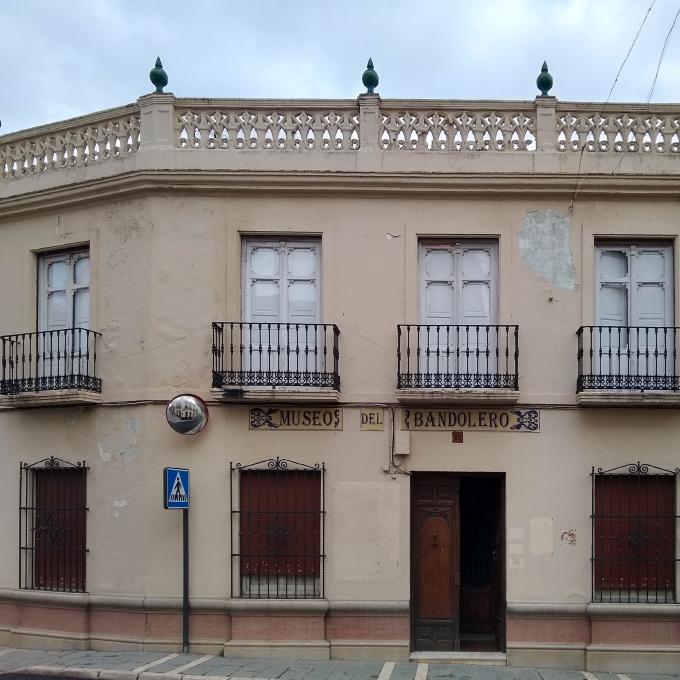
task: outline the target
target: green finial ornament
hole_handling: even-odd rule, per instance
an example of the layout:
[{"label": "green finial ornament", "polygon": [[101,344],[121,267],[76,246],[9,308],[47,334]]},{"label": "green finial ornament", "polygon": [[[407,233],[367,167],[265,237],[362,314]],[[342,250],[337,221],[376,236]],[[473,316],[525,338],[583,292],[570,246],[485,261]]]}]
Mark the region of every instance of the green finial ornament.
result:
[{"label": "green finial ornament", "polygon": [[367,67],[362,76],[362,80],[363,84],[367,89],[367,93],[370,94],[374,93],[375,88],[377,87],[379,82],[379,78],[377,73],[374,68],[373,62],[370,57],[367,64]]},{"label": "green finial ornament", "polygon": [[553,84],[553,78],[548,71],[547,61],[544,61],[541,68],[541,72],[537,78],[536,83],[537,87],[541,92],[541,96],[548,96],[548,91],[552,88]]},{"label": "green finial ornament", "polygon": [[157,57],[154,68],[151,69],[149,76],[152,83],[156,88],[155,93],[163,93],[163,89],[168,83],[168,77],[166,72],[163,68],[160,57]]}]

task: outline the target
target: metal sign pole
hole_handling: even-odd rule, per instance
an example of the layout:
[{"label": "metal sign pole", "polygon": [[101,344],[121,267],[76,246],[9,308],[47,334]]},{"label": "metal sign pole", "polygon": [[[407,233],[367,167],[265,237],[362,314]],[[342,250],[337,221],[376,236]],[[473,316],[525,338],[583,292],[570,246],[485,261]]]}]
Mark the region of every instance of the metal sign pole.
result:
[{"label": "metal sign pole", "polygon": [[183,584],[182,633],[183,635],[182,648],[183,653],[189,653],[189,510],[185,508],[183,511]]},{"label": "metal sign pole", "polygon": [[189,470],[185,468],[166,467],[163,471],[163,485],[164,495],[163,508],[168,509],[181,509],[183,513],[183,531],[182,562],[183,566],[182,621],[182,653],[189,653],[189,516],[190,498],[189,491],[190,483]]}]

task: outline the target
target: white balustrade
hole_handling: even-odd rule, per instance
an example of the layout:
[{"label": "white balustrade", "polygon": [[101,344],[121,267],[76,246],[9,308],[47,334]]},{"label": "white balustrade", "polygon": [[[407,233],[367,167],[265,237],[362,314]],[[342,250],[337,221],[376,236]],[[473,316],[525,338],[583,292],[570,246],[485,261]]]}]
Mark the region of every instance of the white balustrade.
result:
[{"label": "white balustrade", "polygon": [[550,98],[539,98],[534,102],[440,102],[438,107],[419,100],[372,100],[299,101],[175,99],[172,95],[154,95],[127,106],[0,137],[0,181],[42,174],[50,171],[90,165],[111,159],[128,157],[139,150],[153,152],[166,147],[178,153],[191,150],[298,152],[303,151],[357,151],[365,156],[383,152],[416,151],[446,153],[473,152],[589,153],[610,154],[680,154],[680,107],[656,104],[614,105],[558,102]]},{"label": "white balustrade", "polygon": [[192,109],[178,109],[176,116],[176,142],[178,147],[189,149],[227,149],[254,150],[258,149],[349,150],[359,149],[359,111],[241,110],[236,109],[200,110]]},{"label": "white balustrade", "polygon": [[124,157],[136,152],[140,145],[140,123],[139,112],[126,112],[122,115],[118,115],[85,124],[69,126],[64,123],[46,126],[37,134],[28,131],[27,137],[16,134],[8,135],[9,141],[3,141],[0,137],[0,179],[6,180],[39,174],[52,170],[89,165],[109,159]]},{"label": "white balustrade", "polygon": [[680,113],[646,111],[631,113],[616,111],[563,111],[557,110],[557,147],[558,151],[636,153],[680,153]]},{"label": "white balustrade", "polygon": [[382,111],[382,124],[380,130],[380,146],[386,150],[408,150],[449,152],[472,151],[494,151],[501,152],[534,150],[536,146],[535,112],[532,106],[526,110],[512,111],[437,110],[433,111]]}]

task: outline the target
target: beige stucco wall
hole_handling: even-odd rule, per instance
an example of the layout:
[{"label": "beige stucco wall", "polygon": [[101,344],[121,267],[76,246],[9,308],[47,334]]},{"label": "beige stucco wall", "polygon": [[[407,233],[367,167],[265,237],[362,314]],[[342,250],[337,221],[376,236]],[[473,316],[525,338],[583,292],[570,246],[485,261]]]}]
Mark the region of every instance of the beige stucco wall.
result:
[{"label": "beige stucco wall", "polygon": [[[35,329],[36,252],[89,242],[92,256],[92,326],[103,334],[97,354],[106,400],[150,398],[166,399],[179,389],[206,393],[209,386],[211,321],[241,319],[241,238],[248,235],[316,235],[322,242],[322,319],[340,326],[342,391],[344,400],[393,401],[396,369],[396,323],[418,322],[418,239],[427,236],[492,237],[499,241],[499,323],[519,323],[521,402],[574,404],[576,328],[594,320],[593,244],[596,237],[663,238],[675,242],[680,229],[677,205],[666,202],[579,201],[571,215],[567,201],[526,200],[474,200],[314,198],[257,198],[176,196],[171,194],[59,212],[2,223],[0,264],[6,284],[1,291],[0,329],[4,334]],[[550,210],[570,220],[571,252],[576,272],[574,289],[559,288],[538,277],[521,256],[518,243],[528,212]]]},{"label": "beige stucco wall", "polygon": [[[424,237],[493,238],[499,243],[498,321],[520,327],[520,403],[541,409],[541,433],[465,432],[463,444],[452,444],[450,432],[410,432],[411,455],[403,462],[407,470],[505,473],[507,592],[508,602],[582,604],[590,601],[591,513],[591,467],[608,468],[639,460],[665,468],[679,466],[680,421],[676,409],[576,407],[576,328],[594,321],[594,243],[597,238],[663,239],[674,243],[675,318],[680,317],[678,306],[680,207],[669,196],[581,195],[570,210],[572,192],[562,190],[560,197],[536,197],[529,177],[521,189],[464,196],[407,193],[403,190],[321,193],[311,186],[283,191],[220,192],[219,188],[181,189],[169,182],[162,188],[142,189],[123,199],[111,197],[0,219],[0,334],[35,330],[37,255],[43,251],[89,244],[92,267],[91,302],[92,328],[101,332],[96,369],[103,382],[103,405],[0,410],[0,589],[18,588],[19,461],[32,462],[51,455],[88,464],[88,592],[174,597],[181,594],[181,520],[179,514],[162,510],[161,469],[167,465],[189,466],[192,476],[191,542],[191,597],[227,599],[231,591],[229,462],[249,463],[277,456],[326,465],[325,597],[332,601],[404,601],[410,598],[409,476],[383,471],[389,460],[389,427],[381,432],[360,432],[357,402],[396,403],[396,324],[418,321],[418,243]],[[339,326],[344,430],[337,432],[249,431],[247,406],[219,403],[211,390],[211,322],[241,320],[241,242],[245,236],[315,236],[321,240],[322,321]],[[557,226],[568,223],[568,246],[575,273],[568,285],[541,278],[522,255],[520,243],[535,212]],[[211,403],[208,428],[194,438],[177,435],[165,423],[164,404],[179,392],[196,392]],[[565,255],[536,240],[528,243],[534,259],[548,264]],[[494,174],[493,158],[485,171]]]},{"label": "beige stucco wall", "polygon": [[[129,593],[153,596],[178,596],[181,591],[181,514],[162,510],[162,466],[189,466],[192,476],[191,551],[193,558],[191,589],[193,597],[217,598],[230,596],[229,461],[249,463],[272,456],[289,457],[305,463],[326,463],[326,597],[341,600],[383,599],[403,600],[409,598],[409,478],[384,474],[388,432],[360,432],[358,409],[347,408],[343,432],[249,432],[247,407],[213,406],[208,428],[197,437],[181,437],[166,427],[162,406],[140,406],[19,410],[3,413],[2,494],[0,540],[7,549],[0,552],[1,588],[17,587],[18,550],[10,548],[16,544],[18,516],[18,463],[52,455],[71,460],[85,460],[90,468],[88,483],[88,591],[100,593]],[[590,468],[595,465],[608,467],[639,459],[666,467],[677,465],[676,445],[680,432],[675,410],[583,410],[543,409],[540,433],[465,432],[465,444],[451,444],[449,432],[411,432],[412,454],[406,465],[412,471],[506,472],[507,532],[507,591],[508,601],[582,603],[590,601]],[[562,531],[575,531],[576,544],[561,539]]]}]

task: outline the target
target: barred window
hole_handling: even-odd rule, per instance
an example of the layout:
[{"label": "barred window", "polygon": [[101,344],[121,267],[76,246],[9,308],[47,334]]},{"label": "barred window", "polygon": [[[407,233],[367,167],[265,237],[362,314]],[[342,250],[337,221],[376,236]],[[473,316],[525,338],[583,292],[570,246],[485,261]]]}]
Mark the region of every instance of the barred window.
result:
[{"label": "barred window", "polygon": [[675,601],[676,541],[676,481],[679,470],[670,471],[650,465],[636,463],[605,471],[593,469],[593,602],[622,602],[667,603]]},{"label": "barred window", "polygon": [[84,592],[86,581],[86,481],[87,469],[84,463],[72,464],[54,457],[31,464],[20,463],[20,588],[68,592]]},{"label": "barred window", "polygon": [[[232,592],[237,591],[242,598],[314,598],[323,596],[323,523],[324,518],[323,465],[308,466],[277,458],[248,466],[232,465]],[[234,589],[235,578],[239,582]]]}]

